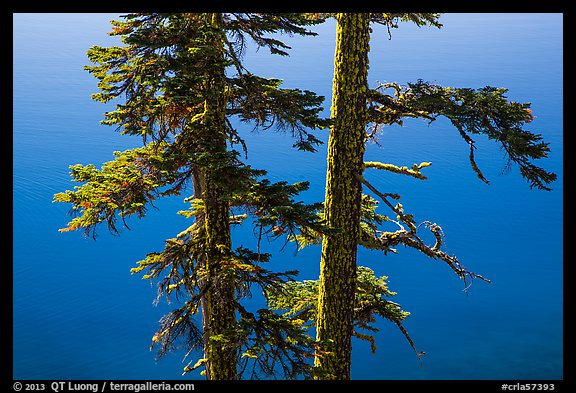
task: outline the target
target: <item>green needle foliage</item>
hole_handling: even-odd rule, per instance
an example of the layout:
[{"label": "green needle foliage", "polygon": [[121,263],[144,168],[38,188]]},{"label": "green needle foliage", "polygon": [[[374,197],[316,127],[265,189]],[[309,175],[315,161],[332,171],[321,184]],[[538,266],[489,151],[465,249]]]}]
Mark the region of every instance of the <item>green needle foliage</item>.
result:
[{"label": "green needle foliage", "polygon": [[[507,101],[505,88],[486,87],[478,89],[444,87],[421,81],[404,85],[389,82],[370,89],[367,82],[371,23],[383,25],[389,33],[404,21],[441,28],[438,14],[421,13],[313,14],[259,14],[255,13],[175,14],[126,14],[123,21],[113,21],[112,35],[120,36],[123,46],[90,48],[87,55],[92,64],[85,68],[99,80],[95,101],[115,103],[114,109],[105,113],[102,124],[116,126],[121,134],[140,137],[144,146],[115,154],[115,158],[98,169],[93,165],[71,165],[72,180],[82,184],[54,196],[56,202],[71,203],[73,218],[62,231],[82,230],[86,236],[95,237],[98,225],[104,222],[112,233],[119,233],[129,216],[143,217],[157,198],[181,195],[191,208],[178,212],[193,221],[165,243],[164,250],[149,253],[132,271],[158,283],[158,300],[177,301],[177,307],[164,317],[151,343],[161,356],[175,349],[203,351],[201,358],[190,360],[183,373],[202,368],[208,379],[277,377],[280,372],[284,378],[350,379],[352,336],[368,341],[374,351],[377,316],[395,323],[420,358],[419,353],[402,323],[409,314],[389,299],[396,294],[388,289],[386,277],[376,277],[371,269],[357,265],[357,246],[394,254],[399,245],[414,248],[430,258],[444,262],[468,287],[474,278],[490,281],[464,267],[457,258],[443,251],[444,234],[440,225],[426,220],[418,221],[403,208],[400,194],[379,191],[368,181],[368,172],[374,169],[426,180],[422,170],[432,164],[427,162],[405,166],[379,162],[363,162],[366,141],[376,140],[380,127],[402,123],[404,118],[421,118],[431,122],[441,116],[448,119],[468,145],[471,168],[482,181],[489,183],[475,161],[475,135],[483,134],[501,145],[510,165],[517,165],[530,186],[547,191],[557,176],[533,163],[551,151],[540,135],[523,129],[533,118],[529,104]],[[289,48],[274,33],[313,35],[308,27],[329,17],[337,18],[336,48],[331,120],[319,118],[323,98],[307,90],[282,88],[280,79],[256,77],[245,68],[241,60],[249,40],[275,54],[287,56]],[[245,124],[255,128],[284,130],[294,138],[294,148],[314,152],[321,141],[310,131],[330,126],[326,196],[324,204],[304,204],[295,200],[309,183],[269,182],[264,171],[247,166],[243,161],[249,152],[240,132]],[[319,280],[295,282],[296,271],[276,272],[266,267],[272,256],[260,250],[262,238],[293,240],[299,248],[312,244],[323,244]],[[258,249],[232,248],[230,225],[253,224]],[[268,307],[251,312],[243,302],[256,290],[266,296]],[[434,244],[424,241],[423,231],[432,234]],[[386,206],[388,213],[376,212],[380,202]],[[308,333],[313,326],[318,332],[315,340]]]},{"label": "green needle foliage", "polygon": [[[265,237],[300,236],[323,231],[324,226],[317,213],[319,205],[306,205],[294,199],[308,187],[308,183],[273,183],[263,177],[267,174],[242,163],[248,149],[232,120],[262,128],[277,128],[291,133],[299,150],[313,151],[320,142],[310,131],[328,126],[328,120],[319,118],[323,98],[309,91],[281,88],[281,80],[257,77],[245,69],[241,61],[248,39],[278,55],[287,55],[289,47],[274,37],[274,33],[312,35],[308,28],[313,22],[299,14],[189,14],[136,13],[123,16],[123,21],[112,21],[112,34],[120,37],[122,46],[92,47],[87,54],[92,65],[84,67],[99,80],[94,100],[115,103],[114,109],[105,113],[102,124],[115,126],[124,135],[142,137],[143,147],[115,153],[115,158],[98,169],[92,165],[71,165],[72,180],[82,184],[54,196],[54,201],[72,204],[71,213],[75,216],[62,231],[81,229],[95,238],[98,225],[105,222],[112,233],[119,233],[118,217],[125,228],[128,216],[143,217],[156,199],[170,195],[183,196],[191,208],[179,213],[193,220],[187,228],[180,228],[174,238],[167,239],[163,250],[150,253],[131,271],[158,283],[158,298],[178,301],[177,307],[162,319],[160,327],[151,342],[161,355],[182,347],[188,356],[194,350],[203,351],[203,357],[186,365],[184,373],[202,367],[207,379],[238,379],[249,370],[251,379],[263,375],[274,378],[280,372],[286,378],[310,375],[312,368],[305,360],[314,354],[315,343],[302,326],[291,319],[264,309],[251,312],[243,303],[255,288],[264,293],[293,278],[296,272],[275,272],[265,267],[271,256],[260,251],[260,238]],[[243,248],[232,249],[230,226],[251,220],[258,238],[258,250]]]},{"label": "green needle foliage", "polygon": [[[386,83],[371,91],[370,122],[374,124],[369,135],[374,135],[374,131],[383,124],[402,124],[402,119],[409,117],[426,119],[431,122],[442,116],[450,120],[451,124],[458,130],[459,134],[470,146],[470,160],[471,166],[481,180],[489,183],[480,170],[474,159],[475,142],[470,135],[484,134],[491,140],[499,142],[509,162],[518,165],[521,175],[528,181],[530,186],[549,191],[548,184],[556,180],[556,175],[537,166],[531,161],[547,157],[550,151],[549,143],[543,142],[541,134],[535,134],[522,128],[534,119],[529,103],[520,103],[507,100],[505,94],[509,89],[487,86],[479,89],[442,87],[419,80],[415,83],[408,83],[406,87],[393,83]],[[392,95],[385,93],[390,91]]]},{"label": "green needle foliage", "polygon": [[177,170],[177,165],[172,157],[167,157],[162,153],[169,145],[165,143],[153,143],[146,146],[122,152],[114,152],[115,160],[104,163],[100,171],[93,164],[85,165],[77,164],[70,167],[73,180],[84,184],[73,191],[69,190],[55,195],[54,201],[72,203],[72,213],[79,214],[61,232],[83,229],[85,235],[96,235],[95,229],[98,224],[105,222],[111,232],[118,233],[117,224],[118,217],[122,219],[122,224],[127,227],[125,217],[132,215],[143,217],[149,205],[158,198],[176,193],[182,188],[182,183],[186,180]]},{"label": "green needle foliage", "polygon": [[[443,261],[462,279],[467,290],[473,278],[490,281],[466,269],[457,258],[442,251],[444,233],[439,225],[426,220],[419,222],[397,202],[402,197],[395,193],[378,191],[367,179],[366,169],[378,169],[423,180],[427,178],[420,170],[431,165],[428,161],[410,167],[378,162],[364,162],[365,142],[375,139],[381,127],[394,124],[402,124],[404,118],[422,118],[431,122],[442,115],[449,120],[469,146],[471,167],[481,180],[488,183],[474,159],[475,143],[471,136],[482,134],[500,143],[508,158],[508,165],[516,164],[531,187],[547,190],[557,176],[537,166],[533,161],[547,156],[549,148],[540,135],[523,129],[533,118],[529,104],[507,101],[504,88],[485,87],[480,89],[444,87],[420,81],[403,86],[393,83],[382,84],[373,90],[368,87],[368,56],[370,45],[371,23],[384,25],[389,33],[403,21],[440,28],[439,14],[405,13],[394,14],[374,13],[355,14],[341,13],[337,14],[307,14],[310,18],[321,21],[334,16],[337,22],[334,74],[325,204],[319,215],[334,232],[312,236],[295,236],[301,245],[322,244],[319,281],[313,283],[287,284],[289,295],[284,299],[274,298],[274,306],[287,309],[315,323],[319,347],[315,361],[318,379],[350,379],[351,339],[358,324],[357,308],[365,301],[359,299],[359,277],[366,272],[357,266],[357,245],[386,253],[397,252],[398,245],[414,248],[430,258]],[[380,199],[392,213],[387,215],[376,213],[377,200],[363,193],[365,187]],[[422,237],[423,230],[433,234],[434,244],[428,244]],[[300,302],[297,292],[307,290],[310,295],[306,302]],[[377,289],[380,281],[368,280],[361,285]],[[394,224],[397,230],[383,230],[384,223]],[[373,315],[385,315],[372,312],[362,327],[369,326]],[[401,318],[391,319],[398,324]]]},{"label": "green needle foliage", "polygon": [[[397,294],[388,289],[386,276],[376,277],[372,269],[365,267],[358,267],[356,278],[356,287],[354,307],[354,327],[353,336],[369,342],[373,353],[377,349],[373,334],[362,332],[366,330],[373,333],[380,330],[374,325],[377,316],[384,318],[398,325],[414,350],[420,356],[406,330],[402,327],[402,321],[411,314],[403,310],[400,305],[387,299]],[[267,294],[271,309],[283,310],[285,314],[307,328],[313,327],[317,319],[319,288],[319,280],[307,280],[303,281],[290,281],[279,287],[272,288]],[[322,370],[315,370],[318,374]]]}]

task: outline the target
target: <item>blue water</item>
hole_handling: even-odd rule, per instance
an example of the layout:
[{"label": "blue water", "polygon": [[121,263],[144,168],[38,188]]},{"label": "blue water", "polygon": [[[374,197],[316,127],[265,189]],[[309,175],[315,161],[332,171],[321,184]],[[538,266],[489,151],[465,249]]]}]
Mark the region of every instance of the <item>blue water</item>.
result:
[{"label": "blue water", "polygon": [[[563,245],[562,14],[444,14],[444,29],[420,28],[406,24],[393,31],[392,41],[383,27],[374,26],[370,58],[370,83],[390,81],[405,83],[419,78],[448,86],[477,88],[487,85],[509,88],[508,98],[531,103],[536,119],[528,129],[542,133],[553,151],[541,165],[559,174],[551,192],[531,190],[515,168],[506,173],[503,153],[498,146],[478,136],[477,163],[491,182],[490,187],[478,180],[469,165],[467,145],[445,120],[429,126],[421,121],[407,121],[404,127],[387,127],[379,139],[381,146],[369,144],[365,158],[403,165],[430,161],[434,164],[425,170],[430,180],[421,181],[392,174],[369,173],[369,180],[382,191],[400,193],[404,206],[418,221],[431,220],[443,226],[448,252],[457,256],[471,270],[492,279],[492,285],[477,280],[466,295],[462,284],[446,265],[406,248],[386,257],[362,249],[358,262],[389,278],[390,288],[398,293],[395,300],[412,313],[405,324],[419,350],[427,352],[421,364],[394,325],[382,321],[377,337],[378,353],[371,355],[368,343],[354,341],[352,375],[353,379],[560,379],[563,375],[563,315],[562,292]],[[96,80],[81,68],[88,63],[85,54],[90,45],[114,45],[116,39],[106,35],[116,14],[14,14],[13,167],[13,328],[13,378],[23,379],[181,379],[183,353],[174,353],[157,362],[149,347],[159,319],[170,309],[164,302],[154,307],[155,287],[128,271],[149,252],[162,250],[164,240],[183,230],[186,220],[174,213],[186,207],[181,197],[164,200],[142,220],[129,220],[131,230],[123,230],[120,236],[112,236],[102,227],[96,242],[77,233],[58,233],[67,223],[69,206],[51,203],[54,193],[72,188],[67,165],[78,163],[98,165],[113,158],[112,152],[139,145],[139,140],[116,134],[112,128],[99,125],[103,112],[112,107],[91,101],[90,94],[96,92]],[[285,86],[310,89],[327,97],[325,114],[329,113],[335,23],[330,21],[316,28],[320,35],[313,38],[287,37],[293,49],[288,59],[250,48],[245,56],[248,68],[258,75],[285,79]],[[254,133],[244,129],[252,165],[269,170],[270,179],[292,181],[311,180],[311,189],[302,195],[307,202],[324,199],[326,145],[313,154],[294,151],[289,135],[267,131]],[[280,254],[281,244],[270,244],[276,269],[300,269],[302,279],[317,279],[320,248],[305,249],[296,256],[290,247]],[[235,229],[234,243],[254,244],[251,230]],[[326,130],[318,133],[326,141]]]}]

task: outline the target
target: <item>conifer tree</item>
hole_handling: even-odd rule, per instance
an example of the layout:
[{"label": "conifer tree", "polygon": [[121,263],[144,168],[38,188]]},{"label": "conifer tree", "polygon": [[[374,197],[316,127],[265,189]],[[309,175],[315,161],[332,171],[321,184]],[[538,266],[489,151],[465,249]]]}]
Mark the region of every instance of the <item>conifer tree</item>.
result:
[{"label": "conifer tree", "polygon": [[[179,213],[195,221],[166,242],[164,250],[148,254],[131,272],[146,272],[143,278],[159,280],[158,297],[182,300],[182,304],[163,318],[151,348],[158,345],[160,355],[180,346],[188,352],[202,348],[204,355],[195,364],[189,363],[184,373],[204,366],[207,379],[238,379],[251,367],[251,378],[261,374],[274,376],[281,370],[286,378],[310,374],[311,368],[304,358],[312,355],[314,344],[299,320],[277,314],[265,308],[252,312],[243,306],[242,299],[250,296],[253,285],[265,292],[294,277],[296,272],[274,272],[260,266],[271,259],[269,254],[244,248],[232,249],[230,226],[251,218],[261,237],[301,236],[324,230],[317,214],[318,204],[306,205],[295,200],[296,195],[308,187],[308,183],[272,183],[264,178],[265,171],[252,168],[242,162],[242,153],[247,154],[246,145],[231,120],[232,116],[266,129],[276,125],[291,132],[299,149],[313,152],[320,141],[308,131],[329,124],[318,116],[323,98],[309,91],[280,88],[281,80],[261,78],[246,70],[241,61],[247,38],[274,54],[287,55],[288,46],[269,35],[273,33],[314,34],[306,29],[312,22],[300,14],[126,14],[123,21],[113,21],[112,35],[120,36],[123,46],[104,47],[94,46],[87,52],[92,65],[85,68],[99,80],[100,92],[93,95],[94,100],[104,102],[118,100],[115,109],[106,113],[102,123],[117,126],[121,133],[141,137],[144,143],[142,147],[114,153],[116,157],[98,169],[93,165],[71,165],[72,180],[83,184],[54,196],[54,201],[72,203],[71,213],[75,216],[62,231],[83,230],[85,235],[96,236],[96,228],[104,222],[112,233],[119,233],[118,218],[127,227],[126,217],[142,217],[157,198],[183,194],[192,207]],[[201,311],[202,327],[198,326],[195,316]]]},{"label": "conifer tree", "polygon": [[[374,351],[373,335],[358,333],[358,328],[373,330],[374,316],[378,315],[393,321],[400,327],[419,357],[420,353],[400,323],[408,315],[395,303],[385,300],[392,294],[386,287],[385,278],[376,279],[370,269],[358,267],[356,258],[358,245],[385,253],[395,252],[398,245],[414,248],[431,258],[443,261],[463,280],[467,289],[473,278],[489,280],[466,269],[458,259],[442,250],[444,234],[440,225],[428,221],[419,222],[397,202],[401,197],[396,193],[379,191],[366,178],[365,169],[376,169],[426,180],[420,169],[430,166],[429,162],[404,166],[378,162],[364,162],[365,143],[377,136],[379,128],[386,125],[401,124],[404,118],[422,118],[431,122],[442,115],[449,120],[469,146],[470,165],[479,179],[489,184],[475,161],[473,135],[483,134],[501,144],[510,162],[516,164],[531,187],[550,191],[549,185],[557,176],[535,165],[532,160],[545,158],[550,149],[540,136],[522,128],[533,120],[529,104],[508,101],[505,95],[507,89],[487,86],[479,89],[442,87],[421,80],[403,86],[395,83],[382,84],[373,89],[368,88],[368,76],[371,23],[384,25],[388,30],[398,27],[398,21],[410,21],[420,26],[427,25],[441,27],[437,14],[339,13],[335,14],[310,14],[314,18],[335,17],[337,23],[332,100],[325,202],[320,215],[335,232],[327,235],[318,234],[316,238],[300,238],[303,244],[322,243],[319,280],[288,284],[290,297],[279,293],[272,296],[272,308],[284,310],[286,315],[295,315],[313,322],[317,330],[317,340],[321,345],[315,358],[316,377],[323,379],[350,379],[352,335],[370,340]],[[362,193],[365,187],[390,209],[388,214],[375,213],[378,201]],[[435,240],[434,244],[427,244],[420,235],[423,230],[431,231]],[[382,230],[384,222],[398,226],[396,231]]]}]

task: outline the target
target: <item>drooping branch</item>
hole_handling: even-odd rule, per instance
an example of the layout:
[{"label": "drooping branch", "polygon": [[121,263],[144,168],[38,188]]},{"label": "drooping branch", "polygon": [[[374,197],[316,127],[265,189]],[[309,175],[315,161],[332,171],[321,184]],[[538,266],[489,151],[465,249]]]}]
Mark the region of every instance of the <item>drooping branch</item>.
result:
[{"label": "drooping branch", "polygon": [[[472,167],[480,180],[489,183],[478,167],[474,155],[475,144],[470,135],[481,134],[499,142],[509,161],[518,165],[522,176],[529,182],[530,186],[545,190],[551,190],[547,185],[556,180],[557,175],[535,165],[531,161],[547,157],[550,150],[548,143],[542,141],[542,136],[523,129],[524,125],[531,122],[534,118],[530,109],[530,104],[508,101],[505,95],[507,89],[488,86],[480,89],[443,87],[421,81],[403,86],[393,83],[386,83],[371,91],[369,110],[370,118],[368,123],[381,124],[402,124],[402,119],[408,117],[429,119],[430,123],[441,116],[448,118],[470,147],[469,159]],[[392,90],[393,95],[386,94],[386,90]]]},{"label": "drooping branch", "polygon": [[315,147],[323,142],[309,131],[309,130],[327,128],[330,123],[328,119],[320,119],[318,115],[322,109],[321,104],[325,98],[307,90],[291,89],[280,88],[281,81],[277,79],[262,78],[246,73],[237,78],[230,78],[229,82],[233,86],[230,90],[230,104],[227,111],[228,115],[238,115],[241,121],[254,123],[256,127],[267,129],[274,127],[281,131],[289,131],[296,141],[294,146],[301,150],[315,151]]},{"label": "drooping branch", "polygon": [[292,184],[285,182],[271,182],[267,179],[256,179],[252,180],[251,185],[237,195],[231,202],[231,206],[243,209],[253,216],[255,227],[258,231],[258,242],[264,235],[275,239],[285,235],[286,241],[295,240],[298,246],[299,239],[312,237],[316,233],[325,233],[330,231],[325,222],[317,213],[322,206],[321,203],[306,204],[294,199],[297,194],[309,188],[309,182],[300,182]]},{"label": "drooping branch", "polygon": [[169,352],[177,348],[186,348],[189,352],[196,348],[200,348],[203,342],[202,337],[202,333],[194,320],[194,316],[197,312],[197,302],[189,300],[181,307],[172,311],[160,320],[161,326],[152,339],[152,343],[150,350],[159,345],[158,356],[159,358],[165,355]]},{"label": "drooping branch", "polygon": [[469,160],[472,168],[477,175],[480,180],[487,184],[491,184],[490,183],[483,174],[479,167],[478,166],[475,160],[474,153],[474,151],[476,148],[473,141],[470,141],[469,144],[470,145]]},{"label": "drooping branch", "polygon": [[312,36],[316,34],[305,27],[319,23],[322,21],[306,17],[305,14],[295,13],[277,13],[273,14],[255,13],[230,13],[224,15],[223,26],[237,47],[243,51],[245,45],[247,36],[251,38],[259,47],[265,47],[269,49],[271,53],[286,56],[290,47],[278,39],[267,35],[274,32],[292,35],[295,34],[306,36]]},{"label": "drooping branch", "polygon": [[86,236],[90,234],[95,237],[95,230],[98,224],[106,222],[111,233],[119,233],[116,222],[119,217],[127,228],[125,218],[132,215],[143,217],[154,200],[161,196],[176,195],[182,192],[184,185],[188,178],[188,170],[182,165],[179,157],[165,155],[166,144],[150,144],[144,147],[114,153],[115,159],[103,164],[101,169],[97,169],[94,165],[87,165],[77,164],[70,167],[73,180],[84,184],[75,187],[75,191],[69,190],[54,195],[54,202],[72,203],[71,214],[76,215],[61,232],[83,229]]}]

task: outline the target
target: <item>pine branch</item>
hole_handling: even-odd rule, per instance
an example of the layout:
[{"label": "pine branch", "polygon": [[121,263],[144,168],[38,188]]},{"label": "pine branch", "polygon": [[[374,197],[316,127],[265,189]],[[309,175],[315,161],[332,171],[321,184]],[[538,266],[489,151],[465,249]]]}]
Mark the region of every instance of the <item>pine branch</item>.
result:
[{"label": "pine branch", "polygon": [[258,46],[268,48],[272,54],[276,54],[284,56],[288,55],[287,51],[290,47],[278,39],[269,37],[265,34],[274,32],[278,33],[291,35],[295,34],[307,36],[317,35],[305,27],[322,22],[308,17],[303,14],[297,13],[278,13],[274,14],[254,13],[231,13],[225,15],[224,28],[238,41],[244,45],[246,40],[245,35],[249,36]]},{"label": "pine branch", "polygon": [[[484,134],[490,139],[498,141],[506,153],[508,160],[518,165],[522,176],[529,182],[531,188],[535,187],[545,190],[551,190],[547,185],[556,180],[557,175],[535,165],[531,161],[547,157],[550,150],[549,143],[542,142],[542,136],[523,129],[524,125],[531,122],[534,118],[530,109],[530,104],[508,101],[505,95],[507,89],[487,86],[476,90],[468,88],[451,88],[430,84],[420,80],[407,86],[401,86],[394,83],[381,84],[376,90],[372,90],[370,96],[371,101],[369,113],[371,117],[368,121],[377,124],[401,124],[404,117],[424,118],[433,121],[440,116],[448,118],[470,147],[469,157],[471,166],[479,179],[488,184],[488,182],[476,163],[474,155],[475,144],[470,134]],[[383,93],[389,89],[393,90],[394,97]]]},{"label": "pine branch", "polygon": [[189,349],[189,352],[195,348],[200,348],[203,342],[202,337],[202,333],[196,325],[193,317],[197,312],[197,306],[193,301],[188,301],[181,307],[172,311],[160,320],[161,326],[152,339],[151,351],[156,345],[160,345],[158,352],[159,358],[181,346]]},{"label": "pine branch", "polygon": [[[355,293],[354,316],[354,330],[353,335],[358,338],[369,342],[374,352],[376,348],[373,334],[362,333],[361,329],[377,333],[378,329],[373,325],[376,321],[375,316],[379,316],[394,323],[401,331],[419,358],[423,353],[416,350],[413,340],[403,326],[402,321],[409,316],[408,312],[402,310],[400,305],[387,299],[397,294],[389,290],[387,286],[387,276],[377,278],[372,270],[366,267],[358,267],[357,274],[357,285]],[[309,322],[316,323],[318,303],[319,280],[306,280],[301,282],[297,281],[288,282],[279,287],[268,291],[267,296],[269,307],[274,310],[284,311],[283,316],[302,321],[303,326]]]},{"label": "pine branch", "polygon": [[307,90],[291,89],[280,89],[281,81],[277,79],[261,78],[251,74],[243,74],[240,78],[229,78],[230,83],[235,86],[231,89],[231,103],[227,111],[228,115],[238,115],[241,121],[255,123],[255,128],[269,129],[275,127],[281,131],[289,131],[296,140],[295,147],[301,150],[315,151],[315,147],[323,142],[310,133],[310,129],[319,129],[328,127],[331,122],[327,119],[320,119],[318,115],[322,109],[321,104],[325,98]]},{"label": "pine branch", "polygon": [[84,183],[80,186],[76,186],[74,191],[70,190],[54,195],[54,202],[72,203],[71,214],[77,216],[60,232],[71,231],[82,228],[86,237],[90,234],[95,238],[97,225],[106,221],[109,230],[113,233],[119,233],[116,222],[120,216],[126,228],[125,217],[135,215],[140,218],[144,216],[149,205],[158,197],[177,194],[181,192],[187,177],[187,172],[179,172],[181,167],[178,157],[170,157],[165,155],[165,145],[150,144],[146,147],[133,149],[114,153],[116,159],[103,164],[100,170],[96,169],[94,165],[83,165],[79,164],[71,166],[71,176],[74,181]]},{"label": "pine branch", "polygon": [[248,363],[252,361],[252,370],[251,379],[257,378],[260,373],[270,377],[276,377],[278,367],[282,370],[284,379],[294,379],[300,376],[308,380],[312,377],[314,370],[312,366],[307,360],[314,356],[314,351],[317,345],[314,339],[307,333],[307,329],[299,320],[283,315],[279,315],[267,309],[261,309],[254,313],[250,312],[240,305],[238,309],[241,316],[239,323],[239,334],[242,338],[241,358],[244,362],[242,373],[247,369]]}]

